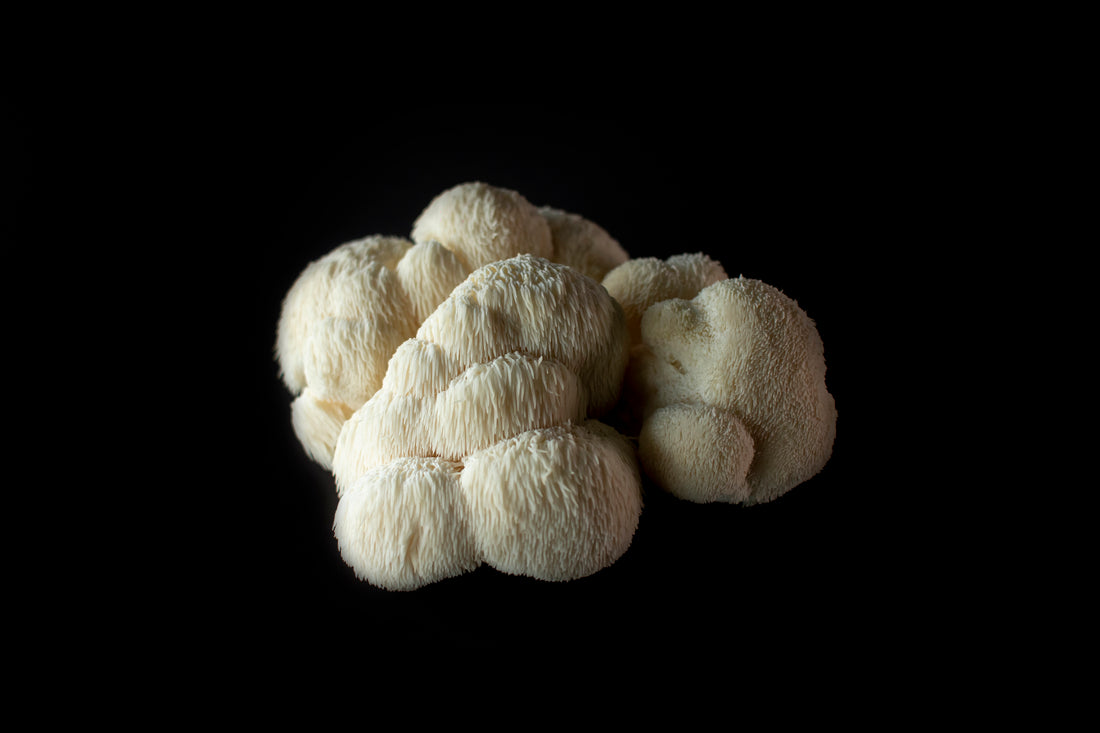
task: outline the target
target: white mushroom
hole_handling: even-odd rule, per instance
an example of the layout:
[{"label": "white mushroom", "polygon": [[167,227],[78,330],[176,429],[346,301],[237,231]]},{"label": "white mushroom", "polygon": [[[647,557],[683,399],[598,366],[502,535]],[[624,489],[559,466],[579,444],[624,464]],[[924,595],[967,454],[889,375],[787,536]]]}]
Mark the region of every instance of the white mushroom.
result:
[{"label": "white mushroom", "polygon": [[397,591],[410,590],[475,569],[480,563],[468,522],[466,508],[460,489],[458,464],[439,459],[410,457],[396,460],[367,472],[340,498],[335,515],[333,529],[341,556],[358,577],[380,587]]},{"label": "white mushroom", "polygon": [[[615,561],[629,545],[642,507],[640,477],[632,447],[609,427],[588,418],[616,402],[626,364],[627,344],[621,308],[596,281],[569,267],[526,254],[480,267],[428,317],[416,335],[396,349],[380,390],[344,423],[334,451],[333,468],[343,517],[371,516],[353,521],[354,531],[340,530],[344,543],[357,542],[345,557],[353,558],[360,576],[381,587],[409,588],[441,574],[396,571],[411,562],[402,542],[425,512],[457,523],[452,529],[442,529],[442,519],[432,525],[449,539],[468,531],[478,549],[477,559],[507,572],[560,580],[590,574]],[[415,474],[421,485],[449,492],[439,481],[419,477],[426,464],[412,461],[442,461],[459,476],[464,513],[447,503],[445,512],[415,504],[427,487],[407,496],[392,484]],[[379,533],[385,540],[355,539],[360,531]],[[470,555],[461,556],[454,567],[470,567]],[[535,502],[522,511],[517,501]]]},{"label": "white mushroom", "polygon": [[460,256],[469,270],[519,254],[529,254],[549,258],[553,252],[553,243],[549,224],[534,206],[518,192],[480,182],[470,182],[457,185],[437,195],[414,221],[411,237],[416,242],[437,241]]},{"label": "white mushroom", "polygon": [[415,336],[401,345],[390,360],[382,388],[348,419],[336,443],[331,464],[339,492],[367,470],[401,456],[444,456],[457,460],[469,452],[525,431],[602,414],[617,403],[628,354],[621,308],[597,282],[568,267],[526,254],[476,269],[423,323]]},{"label": "white mushroom", "polygon": [[567,366],[579,377],[587,392],[589,416],[598,417],[613,407],[618,398],[629,353],[622,309],[600,284],[569,267],[527,254],[481,267],[473,273],[422,323],[416,337],[439,345],[453,361],[464,366],[487,362],[495,357],[515,351],[546,357]]},{"label": "white mushroom", "polygon": [[[773,500],[818,473],[832,456],[837,408],[825,385],[824,349],[815,324],[794,300],[759,280],[729,277],[721,263],[700,252],[634,260],[605,229],[583,217],[551,206],[536,207],[517,192],[475,181],[454,186],[431,200],[413,224],[409,238],[374,236],[346,243],[305,267],[283,300],[275,348],[282,380],[294,395],[291,424],[310,457],[331,469],[339,498],[332,528],[341,556],[359,578],[386,590],[408,591],[485,566],[550,582],[589,576],[614,563],[630,546],[642,509],[641,471],[669,493],[687,501],[756,504]],[[637,437],[637,448],[604,421],[619,420]]]},{"label": "white mushroom", "polygon": [[836,421],[835,402],[826,387],[823,343],[814,323],[794,300],[762,281],[742,277],[722,280],[703,289],[691,300],[669,299],[647,308],[641,322],[642,348],[630,365],[625,398],[643,404],[644,417],[638,454],[646,473],[673,494],[694,501],[721,501],[757,504],[772,500],[821,471],[831,455]]},{"label": "white mushroom", "polygon": [[632,345],[640,341],[640,323],[645,310],[655,303],[672,298],[692,298],[703,288],[728,276],[720,263],[701,253],[687,253],[672,256],[664,260],[653,257],[638,258],[626,261],[612,269],[602,278],[602,284],[623,308]]},{"label": "white mushroom", "polygon": [[722,502],[737,503],[747,501],[750,497],[747,473],[753,457],[754,443],[743,423],[729,412],[713,406],[684,403],[675,403],[655,410],[643,424],[639,437],[639,454],[643,455],[646,474],[655,482],[680,498],[697,503]]},{"label": "white mushroom", "polygon": [[394,268],[414,245],[403,238],[372,236],[344,244],[306,266],[284,298],[277,328],[275,353],[285,385],[296,397],[291,406],[292,424],[298,438],[312,459],[328,467],[342,421],[379,389],[389,357],[400,343],[414,334],[419,324],[411,300]]},{"label": "white mushroom", "polygon": [[637,527],[642,506],[637,465],[632,449],[623,437],[602,423],[590,421],[525,432],[467,456],[460,480],[468,506],[468,517],[482,560],[500,571],[550,581],[566,581],[590,575],[614,563],[628,549]]},{"label": "white mushroom", "polygon": [[291,406],[293,430],[310,458],[331,469],[336,438],[346,418],[379,390],[390,356],[475,268],[523,254],[552,258],[556,250],[582,273],[594,276],[626,258],[625,251],[598,226],[576,215],[553,209],[538,209],[517,192],[479,182],[459,184],[433,198],[414,223],[411,238],[376,235],[346,243],[307,265],[284,297],[278,325],[275,351],[282,379],[295,398]]},{"label": "white mushroom", "polygon": [[[403,390],[401,380],[387,378],[382,389],[348,419],[338,439],[333,468],[338,494],[365,472],[402,456],[440,456],[457,462],[474,451],[529,430],[585,418],[586,396],[577,376],[565,366],[545,358],[514,352],[468,367],[439,391]],[[391,373],[409,376],[416,372],[409,362],[437,352],[438,348],[414,338],[402,346],[391,361]]]},{"label": "white mushroom", "polygon": [[630,259],[627,250],[600,225],[577,214],[544,205],[538,209],[550,225],[553,244],[552,261],[569,266],[600,282],[607,272]]},{"label": "white mushroom", "polygon": [[[401,341],[415,333],[418,324],[409,318],[411,309],[393,271],[397,263],[413,245],[411,241],[394,237],[372,236],[346,243],[307,265],[294,282],[284,298],[277,328],[276,353],[284,384],[296,394],[308,385],[306,373],[311,341],[319,324],[326,319],[352,321],[370,320],[381,330],[402,333]],[[378,359],[364,358],[369,365],[361,369],[375,369]],[[377,378],[379,385],[386,365],[383,359]],[[365,385],[361,391],[368,391],[371,385]]]}]

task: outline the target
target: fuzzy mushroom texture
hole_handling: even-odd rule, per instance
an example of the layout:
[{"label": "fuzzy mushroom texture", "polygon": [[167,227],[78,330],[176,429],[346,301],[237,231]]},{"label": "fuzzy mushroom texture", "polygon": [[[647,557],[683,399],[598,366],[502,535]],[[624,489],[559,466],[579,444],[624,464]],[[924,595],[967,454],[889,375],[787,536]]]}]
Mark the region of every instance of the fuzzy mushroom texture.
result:
[{"label": "fuzzy mushroom texture", "polygon": [[530,254],[550,259],[553,253],[553,241],[549,223],[529,201],[519,192],[481,182],[470,182],[457,185],[435,196],[413,223],[411,237],[415,242],[438,241],[458,255],[469,270],[520,254]]},{"label": "fuzzy mushroom texture", "polygon": [[380,388],[390,356],[402,342],[414,335],[421,322],[469,273],[455,254],[437,242],[413,243],[405,238],[376,235],[348,242],[305,266],[283,299],[277,330],[275,353],[284,385],[296,396],[291,406],[293,430],[309,456],[324,467],[330,467],[335,444],[344,421]]},{"label": "fuzzy mushroom texture", "polygon": [[[432,372],[433,362],[445,362],[441,349],[434,344],[411,338],[396,351],[382,389],[348,419],[339,436],[332,466],[338,495],[362,474],[404,456],[437,456],[457,462],[473,452],[522,432],[586,418],[587,400],[579,378],[565,366],[552,360],[515,351],[483,363],[477,363],[459,372],[440,389],[437,375],[448,373],[446,365],[440,372]],[[408,377],[426,371],[422,384],[409,384]]]},{"label": "fuzzy mushroom texture", "polygon": [[728,277],[721,263],[702,253],[685,253],[671,256],[664,260],[653,257],[638,258],[625,261],[610,269],[602,279],[602,284],[623,308],[632,345],[640,341],[641,319],[647,309],[655,303],[672,298],[692,298],[705,287]]},{"label": "fuzzy mushroom texture", "polygon": [[[337,440],[333,464],[342,517],[336,530],[347,561],[360,576],[386,589],[403,590],[438,579],[443,570],[397,572],[418,565],[424,534],[415,543],[403,541],[418,524],[422,501],[363,496],[363,491],[397,496],[388,483],[394,473],[456,470],[464,509],[426,510],[436,523],[429,536],[447,538],[446,547],[466,546],[454,538],[469,536],[477,549],[476,558],[505,572],[551,580],[574,579],[612,564],[629,544],[641,511],[641,484],[633,449],[620,434],[594,419],[616,403],[629,354],[622,309],[599,283],[568,266],[526,254],[477,268],[423,323],[414,337],[401,344],[390,361],[381,389],[346,421]],[[449,566],[455,575],[470,567],[470,557],[464,553]],[[453,487],[450,479],[418,477],[428,485]],[[442,464],[407,463],[431,459]],[[358,537],[354,533],[373,533],[376,538]]]},{"label": "fuzzy mushroom texture", "polygon": [[479,182],[459,184],[433,198],[413,224],[412,239],[377,235],[349,242],[307,265],[285,296],[277,330],[276,355],[284,383],[295,396],[291,406],[292,427],[310,458],[330,469],[338,433],[351,414],[379,389],[390,355],[475,268],[523,254],[555,259],[598,281],[607,269],[628,259],[626,252],[604,229],[580,216],[549,207],[537,208],[517,192]]},{"label": "fuzzy mushroom texture", "polygon": [[639,472],[633,449],[624,437],[602,422],[591,420],[525,432],[468,455],[460,480],[468,510],[467,515],[481,560],[500,571],[547,581],[568,581],[588,576],[614,563],[629,548],[642,510]]},{"label": "fuzzy mushroom texture", "polygon": [[[627,260],[608,271],[602,280],[603,286],[623,309],[632,358],[645,347],[641,344],[641,320],[646,310],[656,303],[673,298],[691,299],[704,287],[729,277],[720,263],[701,252],[672,255],[666,259],[648,257]],[[628,392],[628,397],[619,403],[608,420],[629,434],[637,436],[640,429],[645,403]]]},{"label": "fuzzy mushroom texture", "polygon": [[772,501],[818,473],[830,459],[836,430],[836,403],[826,387],[824,349],[817,327],[797,302],[763,281],[740,277],[721,280],[704,288],[692,299],[673,298],[655,303],[645,311],[640,324],[642,347],[636,351],[625,380],[624,397],[642,403],[644,416],[639,437],[638,455],[644,472],[668,492],[687,501],[756,504]]},{"label": "fuzzy mushroom texture", "polygon": [[460,465],[442,459],[410,457],[396,460],[366,472],[341,498],[335,513],[333,529],[341,557],[357,576],[373,585],[397,591],[410,590],[475,569],[481,562],[467,516],[467,510],[460,486]]},{"label": "fuzzy mushroom texture", "polygon": [[619,242],[598,224],[578,214],[547,206],[538,209],[550,226],[553,245],[552,261],[570,266],[596,281],[601,281],[609,271],[630,259],[629,255]]},{"label": "fuzzy mushroom texture", "polygon": [[416,337],[436,344],[454,361],[464,368],[516,351],[557,361],[575,372],[585,390],[589,417],[600,417],[615,406],[630,353],[623,310],[601,285],[571,267],[530,255],[521,255],[487,265],[470,274],[422,324]]},{"label": "fuzzy mushroom texture", "polygon": [[457,184],[434,197],[414,222],[411,237],[416,242],[437,241],[455,252],[470,269],[521,254],[530,254],[572,267],[588,277],[600,281],[609,270],[629,260],[629,255],[619,242],[598,224],[578,214],[550,206],[537,207],[519,192],[479,181]]},{"label": "fuzzy mushroom texture", "polygon": [[469,452],[530,429],[547,427],[569,420],[601,417],[617,404],[629,354],[622,309],[601,285],[570,267],[528,254],[480,267],[450,293],[412,337],[398,347],[389,362],[382,387],[347,420],[338,437],[331,465],[339,493],[369,469],[401,456],[444,456],[457,461]]},{"label": "fuzzy mushroom texture", "polygon": [[639,471],[632,447],[621,435],[598,421],[590,420],[527,431],[472,453],[461,463],[433,457],[402,457],[368,470],[341,495],[332,526],[341,557],[357,577],[387,591],[409,591],[474,570],[484,563],[504,573],[555,582],[580,579],[611,565],[629,548],[642,510]]}]

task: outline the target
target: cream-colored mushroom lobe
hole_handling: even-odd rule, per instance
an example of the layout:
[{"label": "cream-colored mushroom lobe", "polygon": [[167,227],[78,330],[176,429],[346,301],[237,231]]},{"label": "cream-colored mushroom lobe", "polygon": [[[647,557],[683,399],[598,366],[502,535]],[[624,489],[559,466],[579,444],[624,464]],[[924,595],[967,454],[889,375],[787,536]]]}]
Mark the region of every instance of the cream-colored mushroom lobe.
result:
[{"label": "cream-colored mushroom lobe", "polygon": [[328,470],[332,470],[332,459],[339,436],[344,424],[354,411],[344,403],[322,400],[307,386],[291,404],[291,418],[292,430],[310,458]]},{"label": "cream-colored mushroom lobe", "polygon": [[359,578],[386,590],[407,591],[473,570],[480,564],[459,482],[459,464],[436,458],[408,457],[395,460],[365,473],[341,496],[335,513],[333,529],[341,556]]},{"label": "cream-colored mushroom lobe", "polygon": [[529,254],[549,258],[553,256],[553,242],[549,224],[534,205],[516,191],[479,182],[470,182],[457,185],[435,196],[414,222],[411,237],[418,243],[433,240],[456,252],[469,270],[520,254]]},{"label": "cream-colored mushroom lobe", "polygon": [[436,241],[428,241],[412,246],[397,264],[395,270],[413,308],[413,316],[418,324],[423,322],[450,293],[469,273],[457,254]]},{"label": "cream-colored mushroom lobe", "polygon": [[[410,321],[408,303],[402,296],[394,303],[392,291],[374,292],[377,287],[390,288],[395,284],[382,273],[391,270],[414,243],[399,237],[371,236],[343,244],[306,266],[296,279],[284,298],[277,327],[276,354],[282,377],[289,390],[296,394],[307,386],[306,363],[311,350],[309,345],[315,325],[325,319],[351,321],[369,317],[380,327],[388,331],[400,331],[406,339],[415,332],[417,324]],[[382,367],[389,356],[390,351],[382,358]]]},{"label": "cream-colored mushroom lobe", "polygon": [[[438,387],[451,371],[439,346],[413,338],[401,347],[393,358],[383,388],[345,422],[334,452],[333,470],[338,493],[367,471],[403,456],[437,456],[457,461],[475,451],[528,430],[584,419],[586,410],[585,391],[574,373],[558,362],[517,352],[509,353],[483,364],[475,364],[448,381],[442,389],[425,389],[426,384]],[[423,381],[413,378],[416,373],[424,373]]]},{"label": "cream-colored mushroom lobe", "polygon": [[539,212],[545,217],[550,226],[553,245],[552,261],[564,264],[597,281],[601,281],[607,272],[628,260],[629,255],[622,245],[601,226],[583,216],[556,208],[544,206],[539,208]]},{"label": "cream-colored mushroom lobe", "polygon": [[[735,480],[725,500],[754,504],[770,501],[819,472],[830,457],[835,434],[836,412],[834,400],[826,387],[823,343],[814,323],[792,298],[764,282],[743,277],[721,281],[705,288],[692,300],[670,299],[647,308],[640,325],[644,348],[630,364],[627,386],[645,406],[645,419],[650,421],[659,409],[679,403],[716,407],[740,421],[752,440],[753,458],[747,474],[748,496]],[[659,423],[648,426],[647,446],[639,448],[643,465],[660,463],[655,454],[685,450],[685,420],[671,420],[678,430],[666,429]],[[663,472],[666,488],[691,494],[687,477],[677,480],[675,471]]]},{"label": "cream-colored mushroom lobe", "polygon": [[617,402],[630,351],[621,307],[600,284],[569,267],[538,257],[522,255],[476,269],[421,325],[416,338],[438,344],[454,362],[468,367],[514,351],[542,356],[565,365],[579,377],[587,396],[589,417],[599,417]]},{"label": "cream-colored mushroom lobe", "polygon": [[680,499],[700,503],[720,502],[739,503],[749,500],[750,492],[746,477],[754,452],[752,439],[742,422],[733,414],[712,406],[677,403],[656,410],[643,425],[639,438],[639,455],[645,474]]},{"label": "cream-colored mushroom lobe", "polygon": [[672,256],[664,260],[653,257],[637,258],[626,261],[608,271],[602,280],[604,286],[612,297],[622,306],[631,343],[636,345],[640,340],[640,327],[642,316],[649,307],[659,302],[673,298],[690,299],[705,287],[728,277],[721,264],[703,253],[686,253]]},{"label": "cream-colored mushroom lobe", "polygon": [[[629,547],[641,510],[640,474],[631,445],[611,428],[588,418],[597,399],[606,405],[616,401],[628,353],[621,308],[598,283],[567,266],[527,254],[482,266],[463,281],[423,323],[416,336],[401,343],[390,360],[381,388],[344,423],[335,445],[333,467],[341,509],[336,527],[346,561],[372,583],[391,588],[409,588],[484,561],[504,571],[552,581],[588,576],[615,561]],[[457,547],[463,525],[477,550],[471,554],[463,544],[460,559],[450,565],[437,560],[425,566],[423,550],[407,551],[426,516],[432,517],[433,533],[448,538],[442,546]],[[454,505],[451,479],[440,478],[441,467],[447,467],[460,486],[461,510]]]},{"label": "cream-colored mushroom lobe", "polygon": [[616,431],[594,420],[525,432],[467,456],[460,480],[481,559],[499,571],[550,581],[565,581],[587,576],[615,562],[629,548],[643,506],[637,464],[630,446]]},{"label": "cream-colored mushroom lobe", "polygon": [[399,237],[372,236],[346,243],[306,266],[284,298],[277,330],[276,355],[284,383],[296,396],[291,407],[293,431],[311,459],[331,469],[336,439],[344,420],[380,389],[391,356],[404,341],[413,337],[421,322],[468,274],[456,255],[437,242],[414,243]]}]

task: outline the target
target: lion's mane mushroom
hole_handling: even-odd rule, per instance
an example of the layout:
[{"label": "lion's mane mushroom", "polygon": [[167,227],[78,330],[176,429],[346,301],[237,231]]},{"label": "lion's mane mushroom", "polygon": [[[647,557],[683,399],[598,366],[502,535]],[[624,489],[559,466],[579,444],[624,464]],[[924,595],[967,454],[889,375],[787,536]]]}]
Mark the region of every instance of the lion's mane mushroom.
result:
[{"label": "lion's mane mushroom", "polygon": [[284,384],[296,397],[291,406],[293,430],[310,457],[327,468],[331,466],[335,442],[345,420],[380,388],[388,361],[395,351],[473,270],[489,263],[527,253],[563,262],[598,280],[607,268],[627,260],[626,252],[601,228],[579,216],[554,209],[537,209],[517,192],[479,182],[460,184],[434,197],[414,223],[410,239],[376,235],[345,243],[305,267],[285,296],[277,329],[276,354]]},{"label": "lion's mane mushroom", "polygon": [[334,522],[340,555],[357,576],[379,587],[397,591],[410,590],[472,570],[480,565],[479,555],[469,528],[466,506],[460,488],[461,465],[444,459],[427,457],[406,457],[378,466],[358,478],[352,490],[345,493],[337,505]]},{"label": "lion's mane mushroom", "polygon": [[293,430],[312,460],[330,468],[335,442],[344,421],[380,387],[390,356],[402,342],[411,337],[424,319],[469,273],[453,253],[435,241],[415,245],[405,238],[376,235],[343,244],[306,266],[285,295],[278,324],[275,351],[283,382],[296,397],[291,406]]},{"label": "lion's mane mushroom", "polygon": [[640,342],[640,324],[645,311],[654,303],[673,298],[693,298],[702,288],[728,277],[721,264],[703,253],[686,253],[672,256],[664,260],[653,257],[648,257],[625,260],[608,271],[602,279],[602,284],[623,308],[632,345]]},{"label": "lion's mane mushroom", "polygon": [[[347,420],[338,438],[333,463],[340,506],[333,529],[345,561],[372,584],[396,590],[412,588],[463,572],[483,562],[503,571],[548,580],[568,580],[593,573],[617,559],[629,544],[641,511],[640,480],[632,449],[623,437],[595,419],[615,406],[629,355],[622,309],[600,284],[572,268],[530,255],[521,255],[477,268],[421,325],[415,337],[403,343],[389,363],[382,388]],[[415,475],[407,490],[394,478]]]},{"label": "lion's mane mushroom", "polygon": [[552,261],[567,265],[600,282],[610,270],[628,261],[629,255],[619,242],[598,224],[578,214],[547,206],[538,209],[550,225],[553,247]]},{"label": "lion's mane mushroom", "polygon": [[470,270],[520,254],[530,254],[546,258],[552,258],[553,244],[550,226],[534,205],[516,191],[480,182],[470,182],[457,185],[437,195],[420,214],[414,223],[411,235],[415,242],[437,241],[458,254]]},{"label": "lion's mane mushroom", "polygon": [[762,281],[742,277],[719,280],[703,288],[691,299],[673,298],[656,302],[644,310],[639,325],[641,344],[634,352],[624,384],[624,399],[643,406],[638,455],[646,475],[672,494],[688,501],[757,504],[773,500],[818,473],[830,458],[835,435],[836,413],[833,397],[826,389],[824,350],[816,325],[794,300]]},{"label": "lion's mane mushroom", "polygon": [[517,191],[477,181],[458,184],[437,195],[415,220],[411,235],[415,242],[437,241],[457,253],[470,270],[520,254],[529,254],[570,266],[586,276],[600,281],[608,271],[629,260],[629,253],[603,227],[580,215],[551,206],[537,207]]},{"label": "lion's mane mushroom", "polygon": [[489,565],[503,572],[550,581],[565,581],[590,575],[615,562],[628,548],[636,528],[641,510],[640,477],[633,448],[620,434],[601,422],[590,420],[528,431],[468,455],[461,478],[471,528],[481,557]]}]

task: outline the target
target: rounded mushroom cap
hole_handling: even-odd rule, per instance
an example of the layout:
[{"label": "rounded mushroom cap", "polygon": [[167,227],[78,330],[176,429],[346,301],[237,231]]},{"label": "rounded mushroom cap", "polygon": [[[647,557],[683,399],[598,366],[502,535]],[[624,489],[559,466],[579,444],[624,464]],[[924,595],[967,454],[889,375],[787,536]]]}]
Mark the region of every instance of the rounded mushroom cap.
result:
[{"label": "rounded mushroom cap", "polygon": [[310,458],[331,471],[334,450],[344,423],[354,412],[343,403],[319,399],[312,390],[306,387],[291,404],[291,422],[294,433]]},{"label": "rounded mushroom cap", "polygon": [[553,261],[570,266],[598,282],[602,280],[608,271],[628,260],[629,256],[620,243],[599,225],[579,215],[551,207],[540,207],[539,211],[549,223],[553,242]]},{"label": "rounded mushroom cap", "polygon": [[766,283],[742,277],[720,281],[703,289],[693,300],[670,299],[651,306],[642,318],[641,335],[645,347],[631,364],[628,383],[645,405],[647,420],[657,409],[680,402],[713,406],[733,413],[744,425],[754,444],[754,459],[747,475],[750,494],[744,503],[761,503],[775,498],[820,471],[830,457],[835,433],[836,412],[834,401],[826,388],[823,346],[816,326],[796,302]]},{"label": "rounded mushroom cap", "polygon": [[577,375],[565,366],[552,360],[514,351],[485,363],[472,365],[438,395],[433,415],[433,448],[438,455],[457,460],[500,441],[533,429],[548,427],[585,418],[587,402],[585,391]]},{"label": "rounded mushroom cap", "polygon": [[692,299],[701,289],[728,277],[720,263],[701,253],[686,253],[672,256],[664,260],[652,257],[628,260],[612,269],[604,276],[602,283],[611,295],[623,308],[631,343],[636,345],[640,340],[640,324],[645,311],[656,303],[673,298]]},{"label": "rounded mushroom cap", "polygon": [[[438,456],[458,462],[473,452],[523,432],[585,418],[585,393],[576,375],[563,365],[550,360],[515,352],[469,367],[436,392],[396,389],[423,364],[431,365],[435,348],[410,346],[418,341],[412,340],[395,354],[390,372],[401,372],[401,380],[391,380],[347,420],[336,442],[332,466],[338,494],[365,472],[402,456]],[[410,367],[402,363],[407,359],[417,359]]]},{"label": "rounded mushroom cap", "polygon": [[589,415],[597,418],[616,403],[629,354],[622,309],[600,284],[569,267],[530,255],[521,255],[476,269],[422,324],[415,337],[438,344],[455,363],[467,367],[516,351],[547,358],[565,365],[579,377],[587,395]]},{"label": "rounded mushroom cap", "polygon": [[712,406],[678,403],[654,411],[643,425],[639,438],[638,457],[645,473],[668,492],[681,499],[697,503],[723,502],[740,503],[749,499],[750,492],[746,477],[754,452],[753,441],[742,423],[733,413]]},{"label": "rounded mushroom cap", "polygon": [[403,457],[428,457],[437,455],[432,448],[434,429],[431,423],[436,398],[434,394],[395,393],[383,388],[348,418],[341,428],[333,452],[331,467],[338,496],[342,495],[365,473]]},{"label": "rounded mushroom cap", "polygon": [[358,577],[387,590],[407,591],[475,569],[480,565],[459,483],[460,465],[437,458],[400,458],[362,475],[339,499],[334,519],[333,530],[341,556]]},{"label": "rounded mushroom cap", "polygon": [[[327,319],[338,321],[371,321],[374,330],[382,334],[398,332],[407,333],[402,340],[415,332],[417,323],[410,318],[411,307],[393,271],[399,261],[414,243],[399,237],[371,236],[343,244],[306,266],[289,289],[284,299],[277,328],[276,353],[283,381],[291,392],[298,394],[308,383],[306,373],[310,350],[309,344],[317,324]],[[382,359],[382,373],[392,348]]]},{"label": "rounded mushroom cap", "polygon": [[437,344],[415,337],[401,344],[390,359],[381,389],[400,395],[431,396],[447,388],[451,381],[463,371],[463,367],[450,358],[446,352]]},{"label": "rounded mushroom cap", "polygon": [[292,392],[301,395],[308,389],[310,394],[295,401],[291,411],[296,435],[312,459],[329,468],[332,464],[335,438],[340,430],[340,415],[350,415],[380,389],[391,356],[404,341],[413,337],[420,323],[468,274],[457,255],[436,242],[414,243],[399,237],[372,236],[343,244],[307,266],[293,284],[283,302],[276,340],[276,354],[284,383]]},{"label": "rounded mushroom cap", "polygon": [[534,205],[515,191],[479,182],[471,182],[457,185],[437,195],[422,212],[414,223],[411,235],[415,242],[436,241],[457,253],[467,268],[472,270],[495,261],[526,253],[548,258],[553,255],[553,243],[549,224]]},{"label": "rounded mushroom cap", "polygon": [[640,479],[633,452],[627,441],[602,423],[590,421],[529,431],[467,456],[461,480],[471,526],[483,562],[503,572],[552,581],[570,580],[593,574],[616,561],[628,549],[637,526],[642,506]]},{"label": "rounded mushroom cap", "polygon": [[396,265],[396,272],[413,308],[413,316],[419,325],[466,277],[469,272],[457,254],[435,241],[426,241],[412,246]]}]

